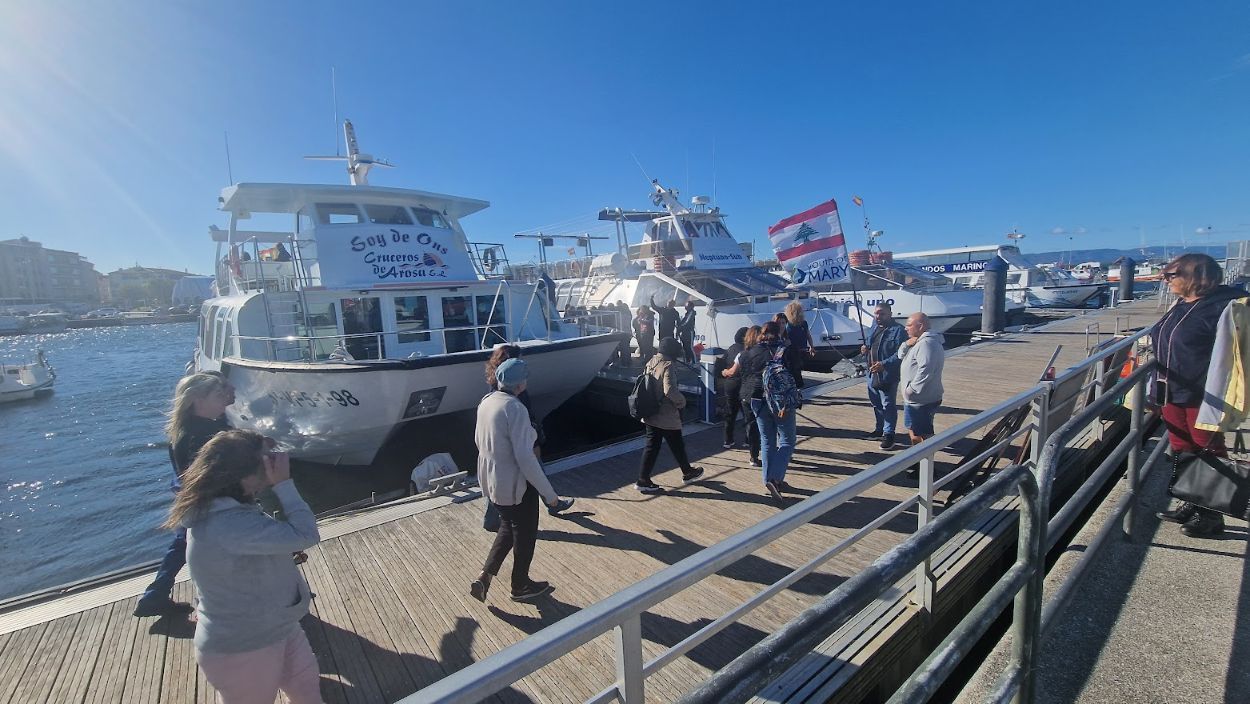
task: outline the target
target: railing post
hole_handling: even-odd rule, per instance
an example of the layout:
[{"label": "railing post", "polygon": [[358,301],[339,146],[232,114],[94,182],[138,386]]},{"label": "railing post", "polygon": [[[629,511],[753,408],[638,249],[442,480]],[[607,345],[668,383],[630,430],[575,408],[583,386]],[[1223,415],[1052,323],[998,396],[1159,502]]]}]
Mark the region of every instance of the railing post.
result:
[{"label": "railing post", "polygon": [[[1104,386],[1107,381],[1107,376],[1108,370],[1107,366],[1109,357],[1104,357],[1097,362],[1095,366],[1096,383],[1094,385],[1094,394],[1093,398],[1096,402],[1104,393]],[[1104,438],[1104,425],[1102,421],[1103,414],[1099,414],[1094,420],[1096,424],[1095,432],[1096,438],[1100,443]]]},{"label": "railing post", "polygon": [[1137,495],[1140,484],[1140,457],[1143,431],[1142,424],[1145,399],[1144,387],[1149,378],[1148,374],[1135,383],[1127,396],[1131,407],[1130,434],[1133,439],[1133,446],[1127,457],[1127,468],[1128,490],[1131,497],[1127,506],[1122,521],[1122,538],[1130,542],[1133,523],[1136,512]]},{"label": "railing post", "polygon": [[616,644],[616,664],[617,680],[616,685],[620,701],[624,704],[643,704],[645,695],[641,637],[641,614],[634,614],[622,623],[614,627],[614,633]]},{"label": "railing post", "polygon": [[1034,429],[1030,449],[1030,460],[1034,474],[1038,476],[1040,460],[1043,446],[1049,436],[1049,401],[1053,391],[1054,381],[1045,381],[1039,385],[1045,390],[1033,401],[1034,423]]},{"label": "railing post", "polygon": [[1027,480],[1020,482],[1020,514],[1018,540],[1017,561],[1032,566],[1033,574],[1016,596],[1012,624],[1012,662],[1021,672],[1020,686],[1012,700],[1015,704],[1032,704],[1035,697],[1037,653],[1040,645],[1042,594],[1045,562],[1044,541],[1046,517],[1038,485]]},{"label": "railing post", "polygon": [[[933,485],[934,464],[933,455],[921,458],[918,487],[918,531],[932,522],[935,514],[933,503],[934,492]],[[935,589],[935,580],[931,567],[931,556],[927,556],[915,569],[916,585],[912,595],[912,602],[922,610],[927,616],[931,616],[933,612]]]}]

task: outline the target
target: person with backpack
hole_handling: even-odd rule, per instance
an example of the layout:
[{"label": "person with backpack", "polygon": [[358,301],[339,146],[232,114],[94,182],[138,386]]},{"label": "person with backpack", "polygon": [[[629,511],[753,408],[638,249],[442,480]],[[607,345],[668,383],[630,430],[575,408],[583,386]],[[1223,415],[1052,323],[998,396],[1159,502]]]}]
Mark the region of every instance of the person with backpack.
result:
[{"label": "person with backpack", "polygon": [[741,397],[749,404],[758,426],[762,448],[762,473],[765,491],[776,500],[782,500],[781,490],[790,488],[784,480],[796,441],[796,416],[801,404],[801,395],[785,360],[785,343],[783,326],[775,320],[764,324],[758,343],[741,354],[738,362],[727,372],[740,373],[742,377]]},{"label": "person with backpack", "polygon": [[637,314],[632,323],[633,333],[638,342],[639,363],[646,364],[655,353],[655,336],[656,332],[654,315],[648,305],[641,305],[638,309]]},{"label": "person with backpack", "polygon": [[687,404],[685,398],[679,389],[672,366],[682,353],[680,342],[671,337],[660,339],[659,353],[648,362],[635,392],[652,395],[649,401],[659,403],[647,404],[634,399],[636,411],[642,416],[646,441],[636,487],[639,492],[645,494],[659,494],[663,489],[653,482],[651,476],[662,442],[666,441],[683,474],[683,481],[690,483],[704,474],[703,467],[692,466],[688,458],[682,433],[681,409]]}]

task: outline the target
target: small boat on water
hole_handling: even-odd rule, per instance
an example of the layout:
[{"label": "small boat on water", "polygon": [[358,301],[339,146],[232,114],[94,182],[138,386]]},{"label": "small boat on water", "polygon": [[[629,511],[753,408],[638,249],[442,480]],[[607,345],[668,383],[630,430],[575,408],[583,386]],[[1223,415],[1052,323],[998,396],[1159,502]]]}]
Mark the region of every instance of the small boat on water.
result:
[{"label": "small boat on water", "polygon": [[[696,308],[694,341],[709,347],[729,348],[738,329],[769,322],[793,300],[801,300],[817,354],[806,363],[811,368],[825,371],[846,357],[858,354],[860,325],[810,293],[788,289],[789,281],[754,265],[724,224],[720,208],[709,208],[706,197],[694,197],[689,207],[679,201],[677,192],[652,181],[652,202],[663,211],[629,211],[618,208],[602,209],[598,218],[615,223],[622,251],[594,258],[579,276],[556,280],[557,305],[582,309],[623,302],[635,313],[639,306],[676,300],[679,307],[692,300]],[[629,246],[625,231],[626,223],[641,223],[644,227],[642,242]]]},{"label": "small boat on water", "polygon": [[[1161,279],[1164,263],[1160,262],[1143,261],[1135,263],[1134,272],[1134,283],[1157,284]],[[1118,260],[1111,265],[1105,279],[1110,283],[1116,284],[1120,283],[1120,261]]]},{"label": "small boat on water", "polygon": [[[351,185],[241,183],[223,189],[218,206],[230,216],[228,229],[209,228],[217,247],[215,297],[203,303],[194,370],[221,370],[236,387],[236,402],[227,410],[232,427],[253,429],[274,438],[295,457],[322,463],[361,465],[371,463],[379,449],[403,425],[406,433],[421,432],[428,420],[472,429],[472,413],[488,388],[482,368],[497,343],[519,344],[530,369],[529,388],[533,412],[540,418],[588,385],[625,338],[611,329],[562,322],[553,307],[551,291],[544,282],[520,283],[493,274],[507,259],[502,245],[469,242],[459,220],[489,206],[486,201],[416,190],[368,185],[367,174],[373,166],[390,166],[359,152],[352,123],[344,122]],[[290,231],[257,231],[241,229],[254,214],[265,214],[271,223],[281,216],[291,223]]]},{"label": "small boat on water", "polygon": [[68,325],[68,316],[62,313],[38,313],[27,316],[27,332],[36,334],[61,332],[67,329]]},{"label": "small boat on water", "polygon": [[52,393],[56,375],[55,370],[47,361],[41,349],[37,354],[35,361],[21,364],[0,362],[0,403],[4,403],[29,399]]},{"label": "small boat on water", "polygon": [[947,275],[957,283],[973,288],[983,287],[985,265],[996,256],[1007,263],[1007,299],[1021,305],[1045,308],[1081,308],[1106,288],[1106,283],[1090,281],[1080,281],[1068,275],[1044,270],[1026,260],[1015,245],[986,245],[894,254],[897,259],[909,262],[927,270]]}]

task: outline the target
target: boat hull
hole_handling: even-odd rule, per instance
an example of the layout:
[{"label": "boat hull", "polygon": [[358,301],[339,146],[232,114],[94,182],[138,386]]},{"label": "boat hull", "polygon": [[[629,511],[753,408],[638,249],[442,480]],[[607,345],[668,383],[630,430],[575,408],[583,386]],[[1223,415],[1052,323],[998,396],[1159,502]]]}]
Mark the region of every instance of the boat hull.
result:
[{"label": "boat hull", "polygon": [[1089,300],[1100,293],[1105,288],[1105,284],[1077,284],[1065,286],[1033,286],[1022,289],[1009,290],[1008,295],[1020,296],[1026,305],[1034,307],[1044,307],[1071,308],[1084,307]]},{"label": "boat hull", "polygon": [[[403,427],[405,432],[420,432],[424,421],[473,410],[489,390],[483,372],[491,349],[408,360],[331,363],[274,363],[230,358],[223,360],[222,370],[236,387],[236,403],[227,410],[232,427],[251,429],[273,438],[296,459],[327,464],[368,465],[392,435]],[[528,387],[534,414],[541,418],[585,387],[618,348],[624,336],[610,333],[553,342],[520,343],[530,372]]]}]

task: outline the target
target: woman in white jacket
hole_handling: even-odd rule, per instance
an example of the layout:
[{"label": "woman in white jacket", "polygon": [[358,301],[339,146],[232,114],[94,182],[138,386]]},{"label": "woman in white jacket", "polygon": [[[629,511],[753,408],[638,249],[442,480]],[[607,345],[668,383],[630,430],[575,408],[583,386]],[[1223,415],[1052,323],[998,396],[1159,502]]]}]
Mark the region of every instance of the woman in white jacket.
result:
[{"label": "woman in white jacket", "polygon": [[490,585],[508,553],[513,552],[511,595],[513,601],[531,600],[551,590],[548,582],[531,580],[528,574],[536,543],[539,518],[538,503],[540,494],[552,515],[566,510],[573,505],[573,499],[561,499],[551,486],[533,450],[537,435],[527,410],[517,396],[526,389],[528,373],[526,363],[517,357],[505,361],[496,368],[494,375],[499,389],[485,396],[479,405],[475,435],[478,452],[478,480],[485,497],[496,506],[500,515],[500,525],[480,576],[470,585],[470,595],[484,602]]}]

